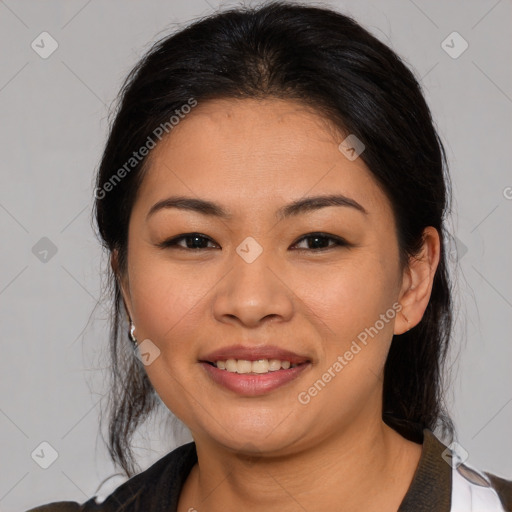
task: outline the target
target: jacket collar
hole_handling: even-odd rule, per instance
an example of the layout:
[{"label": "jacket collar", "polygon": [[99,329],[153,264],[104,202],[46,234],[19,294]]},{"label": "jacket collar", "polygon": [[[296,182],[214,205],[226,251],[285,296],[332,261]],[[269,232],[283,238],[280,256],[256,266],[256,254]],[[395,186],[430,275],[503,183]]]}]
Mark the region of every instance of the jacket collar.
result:
[{"label": "jacket collar", "polygon": [[[176,512],[182,488],[192,468],[197,462],[196,443],[190,442],[177,448],[158,461],[145,471],[130,479],[109,496],[103,505],[94,505],[94,498],[84,505],[93,506],[93,510],[86,507],[82,511],[99,510],[107,512],[123,510],[138,512],[150,510],[161,512]],[[442,456],[447,447],[428,429],[423,429],[422,455],[410,486],[397,512],[450,512],[451,506],[452,467]]]},{"label": "jacket collar", "polygon": [[410,486],[397,512],[430,512],[434,510],[438,512],[450,512],[451,506],[452,468],[443,456],[446,446],[428,429],[423,429],[423,441],[421,458]]}]

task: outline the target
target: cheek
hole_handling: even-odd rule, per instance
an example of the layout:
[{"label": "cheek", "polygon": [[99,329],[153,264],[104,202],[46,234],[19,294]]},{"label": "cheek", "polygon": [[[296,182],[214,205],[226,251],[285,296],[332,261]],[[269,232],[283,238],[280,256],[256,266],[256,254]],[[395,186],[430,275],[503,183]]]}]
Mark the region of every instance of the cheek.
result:
[{"label": "cheek", "polygon": [[305,303],[315,313],[312,317],[319,330],[326,333],[322,341],[322,355],[314,378],[310,382],[312,392],[316,394],[315,383],[319,380],[326,384],[325,391],[319,392],[314,405],[320,410],[332,408],[333,417],[338,418],[351,413],[369,400],[379,402],[382,371],[386,360],[393,333],[394,319],[398,313],[392,306],[396,302],[393,293],[395,275],[384,265],[380,266],[378,258],[368,257],[359,259],[357,264],[345,262],[344,266],[331,271],[324,276],[316,275],[316,286],[308,288]]},{"label": "cheek", "polygon": [[208,298],[207,290],[212,288],[215,282],[210,274],[179,268],[160,258],[152,257],[139,257],[134,253],[130,275],[130,289],[137,331],[151,340],[159,346],[163,347],[166,341],[175,337],[177,332],[185,330],[191,330],[191,325],[197,325],[198,321],[196,317]]},{"label": "cheek", "polygon": [[194,424],[196,420],[194,415],[195,407],[189,402],[198,400],[202,394],[197,382],[193,380],[191,369],[196,362],[196,354],[195,345],[205,321],[205,308],[208,298],[206,290],[212,288],[216,280],[206,275],[202,276],[192,270],[185,271],[159,258],[144,255],[144,257],[134,254],[130,271],[130,288],[134,313],[136,320],[136,332],[138,340],[149,339],[160,349],[159,357],[144,368],[152,385],[166,406],[178,417],[187,424]]},{"label": "cheek", "polygon": [[343,339],[352,336],[356,336],[361,330],[374,324],[377,319],[393,304],[395,283],[396,276],[391,272],[386,263],[372,257],[365,257],[361,257],[343,261],[319,272],[310,271],[304,274],[301,280],[297,281],[304,301],[330,329],[332,336],[338,336]]},{"label": "cheek", "polygon": [[[329,381],[329,390],[317,402],[317,406],[331,404],[341,408],[336,414],[342,414],[356,407],[371,395],[380,396],[380,378],[386,360],[394,329],[394,319],[398,313],[392,307],[396,300],[393,294],[395,274],[378,258],[368,255],[340,266],[318,281],[318,285],[308,291],[308,305],[322,322],[317,323],[326,333],[323,338],[322,349],[323,354],[317,372],[323,382]],[[344,403],[343,408],[339,404],[340,398]],[[327,325],[329,329],[325,330],[321,324]],[[332,378],[329,372],[337,377]]]}]

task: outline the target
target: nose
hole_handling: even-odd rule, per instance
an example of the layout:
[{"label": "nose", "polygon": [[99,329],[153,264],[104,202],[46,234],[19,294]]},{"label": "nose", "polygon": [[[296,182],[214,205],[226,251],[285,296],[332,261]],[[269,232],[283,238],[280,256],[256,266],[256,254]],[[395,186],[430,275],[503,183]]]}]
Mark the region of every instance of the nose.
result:
[{"label": "nose", "polygon": [[233,255],[233,264],[231,269],[220,283],[213,298],[213,313],[217,320],[223,322],[238,322],[247,327],[256,327],[266,321],[289,321],[293,314],[294,308],[294,294],[283,272],[271,251],[263,250],[254,260],[252,257],[246,258],[242,250],[245,246],[241,244],[237,253]]}]

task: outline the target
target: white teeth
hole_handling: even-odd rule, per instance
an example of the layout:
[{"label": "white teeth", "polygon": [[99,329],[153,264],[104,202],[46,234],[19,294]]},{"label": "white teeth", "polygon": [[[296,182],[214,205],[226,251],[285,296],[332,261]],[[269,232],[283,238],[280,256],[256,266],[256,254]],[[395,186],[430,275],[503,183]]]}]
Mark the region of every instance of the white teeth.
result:
[{"label": "white teeth", "polygon": [[280,370],[281,368],[281,361],[276,359],[273,359],[269,361],[269,370],[272,371]]},{"label": "white teeth", "polygon": [[236,360],[232,359],[228,359],[230,360],[225,361],[225,366],[227,371],[233,372],[237,372],[237,364]]},{"label": "white teeth", "polygon": [[256,361],[253,361],[251,367],[253,373],[259,373],[257,374],[264,373],[268,373],[269,369],[269,361],[264,359]]},{"label": "white teeth", "polygon": [[291,364],[290,361],[273,359],[270,360],[264,359],[253,361],[238,359],[239,360],[231,359],[224,361],[218,361],[214,364],[219,369],[226,370],[233,373],[246,374],[251,373],[262,374],[284,369],[292,368],[298,366],[297,364]]},{"label": "white teeth", "polygon": [[252,370],[252,362],[247,360],[237,360],[236,363],[237,366],[236,371],[238,373],[250,373]]}]

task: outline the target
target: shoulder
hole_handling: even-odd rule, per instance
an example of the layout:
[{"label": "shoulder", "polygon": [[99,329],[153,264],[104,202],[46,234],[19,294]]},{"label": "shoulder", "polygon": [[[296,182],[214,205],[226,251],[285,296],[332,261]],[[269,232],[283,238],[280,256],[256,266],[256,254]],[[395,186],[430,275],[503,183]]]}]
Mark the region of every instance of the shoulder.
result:
[{"label": "shoulder", "polygon": [[[453,482],[452,486],[453,492],[452,500],[455,510],[463,510],[462,503],[469,510],[503,511],[512,512],[512,481],[503,478],[488,472],[478,470],[464,463],[457,466],[453,471]],[[471,503],[472,508],[468,508]]]},{"label": "shoulder", "polygon": [[509,512],[512,511],[512,480],[507,480],[491,473],[485,472],[486,475],[490,482],[492,487],[498,495],[502,503],[505,510]]},{"label": "shoulder", "polygon": [[60,502],[52,503],[33,508],[32,508],[26,512],[80,512],[83,508],[76,502],[71,502],[68,501],[64,502]]},{"label": "shoulder", "polygon": [[423,429],[423,446],[422,455],[411,485],[399,509],[404,512],[424,510],[440,512],[512,512],[512,482],[494,474],[478,470],[466,462],[468,452],[463,452],[457,443],[453,442],[448,446],[442,441],[429,429]]},{"label": "shoulder", "polygon": [[183,483],[192,467],[197,461],[197,456],[194,442],[190,442],[175,449],[157,461],[144,471],[134,476],[122,484],[107,496],[100,496],[96,495],[82,504],[68,501],[50,503],[31,509],[25,512],[113,512],[119,510],[120,505],[126,511],[140,512],[155,509],[162,506],[169,507],[179,496]]}]

